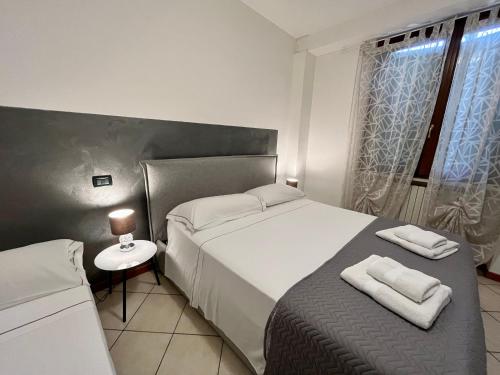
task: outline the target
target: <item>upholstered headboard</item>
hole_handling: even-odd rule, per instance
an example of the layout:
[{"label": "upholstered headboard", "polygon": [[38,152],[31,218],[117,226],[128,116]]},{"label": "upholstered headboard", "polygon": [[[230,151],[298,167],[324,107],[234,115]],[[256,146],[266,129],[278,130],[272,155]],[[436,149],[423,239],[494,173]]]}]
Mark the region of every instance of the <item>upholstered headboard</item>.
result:
[{"label": "upholstered headboard", "polygon": [[175,159],[153,160],[141,161],[146,187],[148,214],[151,240],[155,242],[159,240],[163,241],[167,240],[166,221],[166,214],[179,204],[195,199],[204,197],[244,192],[255,187],[276,182],[276,173],[277,155],[252,155],[250,156],[229,156]]}]

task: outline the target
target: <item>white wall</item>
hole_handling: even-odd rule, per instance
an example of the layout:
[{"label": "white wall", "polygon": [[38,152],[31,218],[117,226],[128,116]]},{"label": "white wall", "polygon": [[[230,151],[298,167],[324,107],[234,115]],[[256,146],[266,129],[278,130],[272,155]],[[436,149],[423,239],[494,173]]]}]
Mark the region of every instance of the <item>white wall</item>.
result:
[{"label": "white wall", "polygon": [[347,49],[316,57],[316,67],[314,80],[311,115],[309,129],[306,165],[305,190],[308,196],[312,199],[336,206],[341,206],[346,167],[348,162],[350,139],[349,124],[350,112],[358,59],[359,45]]},{"label": "white wall", "polygon": [[474,10],[494,5],[495,0],[420,0],[416,1],[402,0],[393,0],[381,4],[368,11],[361,9],[356,19],[349,19],[298,39],[297,44],[297,51],[308,51],[315,55],[325,54],[358,44],[364,41],[384,35],[397,33],[442,20],[458,14],[470,12]]},{"label": "white wall", "polygon": [[[145,1],[103,0],[0,0],[0,105],[174,120],[279,129],[278,154],[286,150],[287,108],[295,40],[239,1],[231,0],[149,0]],[[280,171],[284,170],[285,160],[280,159]]]},{"label": "white wall", "polygon": [[287,155],[286,177],[293,177],[298,179],[300,190],[304,187],[308,140],[314,78],[315,68],[315,57],[307,52],[301,52],[294,55],[291,81],[289,105]]}]

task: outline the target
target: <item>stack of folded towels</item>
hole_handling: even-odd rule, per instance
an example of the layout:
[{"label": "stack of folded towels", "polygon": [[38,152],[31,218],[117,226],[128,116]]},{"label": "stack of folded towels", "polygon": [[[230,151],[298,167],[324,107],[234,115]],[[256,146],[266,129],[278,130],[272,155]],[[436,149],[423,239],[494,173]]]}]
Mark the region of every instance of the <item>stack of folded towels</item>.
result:
[{"label": "stack of folded towels", "polygon": [[345,269],[341,274],[342,278],[356,288],[366,293],[379,303],[414,324],[424,329],[428,329],[433,323],[442,310],[451,301],[452,290],[448,286],[442,285],[440,281],[417,270],[408,268],[388,257],[383,258],[377,255],[372,255],[359,263]]},{"label": "stack of folded towels", "polygon": [[376,232],[376,235],[384,239],[397,244],[415,253],[431,259],[440,259],[450,255],[458,251],[459,244],[456,242],[447,240],[447,238],[433,232],[424,230],[412,225],[405,225]]}]

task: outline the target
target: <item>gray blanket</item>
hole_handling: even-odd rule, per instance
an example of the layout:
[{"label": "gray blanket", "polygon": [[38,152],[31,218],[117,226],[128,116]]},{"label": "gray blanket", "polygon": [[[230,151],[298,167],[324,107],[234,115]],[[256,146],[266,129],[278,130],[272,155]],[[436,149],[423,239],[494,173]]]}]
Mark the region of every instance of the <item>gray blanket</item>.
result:
[{"label": "gray blanket", "polygon": [[[479,304],[476,275],[470,246],[457,236],[446,233],[447,238],[460,242],[460,251],[442,260],[429,260],[375,236],[375,231],[401,225],[399,222],[378,218],[364,229],[334,257],[313,273],[292,287],[278,302],[270,317],[266,328],[265,351],[267,363],[265,374],[388,374],[455,374],[482,375],[486,373],[486,356],[484,335]],[[414,268],[438,278],[453,289],[452,301],[442,312],[429,331],[418,328],[379,304],[341,279],[340,272],[347,267],[363,260],[372,254],[390,257],[410,268]]]}]

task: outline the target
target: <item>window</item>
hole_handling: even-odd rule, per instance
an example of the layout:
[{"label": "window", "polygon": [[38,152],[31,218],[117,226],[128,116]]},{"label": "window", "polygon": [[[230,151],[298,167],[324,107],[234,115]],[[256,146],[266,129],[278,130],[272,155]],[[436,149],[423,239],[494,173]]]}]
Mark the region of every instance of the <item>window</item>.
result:
[{"label": "window", "polygon": [[[452,118],[453,124],[447,149],[447,157],[443,165],[443,176],[445,180],[454,183],[459,182],[490,183],[500,186],[500,182],[492,181],[500,178],[496,172],[497,166],[491,160],[492,155],[500,154],[497,150],[500,146],[497,142],[487,142],[482,134],[488,134],[487,139],[492,140],[497,139],[500,134],[500,118],[499,103],[494,100],[496,89],[495,78],[498,74],[498,60],[500,56],[500,27],[496,25],[489,25],[464,35],[461,41],[462,54],[466,56],[467,61],[466,68],[456,75],[460,83],[457,87],[452,87],[450,95],[455,99],[448,106],[452,105],[454,109]],[[461,155],[455,158],[451,155]],[[477,160],[480,154],[481,161]],[[445,123],[450,120],[445,118]],[[478,150],[483,150],[482,154]]]},{"label": "window", "polygon": [[375,49],[367,48],[364,52],[364,59],[368,62],[360,73],[364,95],[360,105],[363,109],[364,125],[361,129],[360,138],[359,169],[363,171],[389,174],[394,173],[408,175],[408,161],[412,160],[411,174],[417,163],[414,156],[415,151],[420,148],[437,92],[437,87],[440,81],[442,64],[445,58],[447,40],[452,30],[448,25],[448,32],[442,33],[442,24],[427,29],[421,37],[418,32],[402,41],[397,37],[391,38],[386,46],[379,43]]},{"label": "window", "polygon": [[[415,177],[422,178],[428,178],[431,170],[439,139],[440,132],[446,109],[460,48],[466,43],[474,43],[479,41],[477,39],[486,38],[500,31],[498,27],[473,33],[469,35],[464,35],[464,31],[466,22],[466,17],[455,20],[454,30],[452,35],[443,70],[442,78],[431,122],[418,164],[415,173]],[[480,19],[484,19],[489,17],[489,10],[480,14]]]}]

